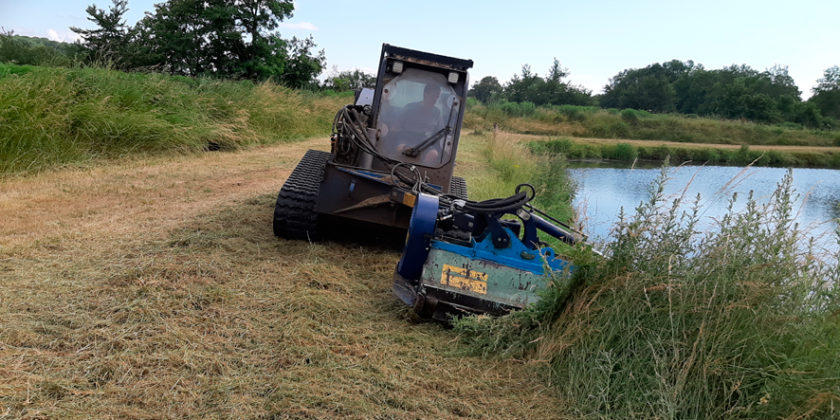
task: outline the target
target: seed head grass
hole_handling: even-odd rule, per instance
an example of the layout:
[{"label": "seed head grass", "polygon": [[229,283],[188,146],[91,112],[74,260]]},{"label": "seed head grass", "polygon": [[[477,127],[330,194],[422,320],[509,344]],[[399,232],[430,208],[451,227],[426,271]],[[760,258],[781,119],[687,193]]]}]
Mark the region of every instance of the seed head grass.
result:
[{"label": "seed head grass", "polygon": [[[249,81],[236,82],[205,78],[194,78],[154,74],[128,73],[100,68],[25,67],[27,71],[0,71],[0,174],[28,172],[70,164],[83,164],[103,159],[153,154],[189,153],[210,150],[230,150],[257,144],[268,144],[319,135],[327,136],[336,110],[353,98],[345,96],[329,96],[291,90],[269,82],[257,84]],[[0,69],[22,67],[0,64]]]}]

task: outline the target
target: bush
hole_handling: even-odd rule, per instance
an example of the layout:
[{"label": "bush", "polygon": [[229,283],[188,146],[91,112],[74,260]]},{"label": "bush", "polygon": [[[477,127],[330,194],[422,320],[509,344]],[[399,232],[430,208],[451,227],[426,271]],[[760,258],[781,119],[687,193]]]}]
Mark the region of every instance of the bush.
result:
[{"label": "bush", "polygon": [[638,123],[639,119],[637,113],[632,109],[625,109],[621,111],[621,118],[626,122],[632,125],[636,125]]},{"label": "bush", "polygon": [[536,106],[530,102],[511,102],[506,101],[490,105],[491,108],[498,108],[506,115],[514,117],[524,117],[533,115],[536,110]]},{"label": "bush", "polygon": [[608,156],[608,158],[617,160],[626,161],[632,161],[638,157],[638,153],[637,149],[633,146],[627,143],[617,143],[612,152]]}]

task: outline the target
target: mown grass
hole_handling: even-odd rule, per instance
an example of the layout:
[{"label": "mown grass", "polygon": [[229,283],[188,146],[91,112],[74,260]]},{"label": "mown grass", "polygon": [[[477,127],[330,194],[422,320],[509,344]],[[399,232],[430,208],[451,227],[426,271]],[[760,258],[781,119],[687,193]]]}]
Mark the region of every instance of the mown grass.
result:
[{"label": "mown grass", "polygon": [[[528,377],[528,365],[517,361],[493,361],[456,355],[457,334],[437,323],[421,322],[390,291],[398,251],[346,241],[313,244],[277,239],[270,230],[275,193],[307,147],[328,147],[328,139],[323,140],[244,150],[233,153],[141,158],[88,168],[70,168],[10,179],[0,196],[0,300],[0,416],[12,418],[464,418],[559,418],[557,393]],[[459,172],[471,181],[493,174],[482,158],[483,144],[472,145],[468,137]]]},{"label": "mown grass", "polygon": [[794,124],[774,125],[673,114],[656,114],[630,109],[621,110],[567,105],[547,107],[536,107],[531,104],[505,103],[486,105],[471,101],[464,124],[469,128],[486,129],[497,123],[502,129],[523,133],[563,136],[649,140],[663,140],[694,143],[774,145],[840,146],[840,130],[818,130],[806,129]]},{"label": "mown grass", "polygon": [[815,255],[793,221],[791,174],[781,180],[775,195],[764,204],[750,196],[745,211],[730,211],[712,232],[700,233],[694,229],[702,209],[679,213],[677,205],[688,197],[666,197],[662,194],[667,172],[652,187],[650,199],[638,207],[634,215],[618,220],[605,258],[578,256],[576,277],[581,284],[569,300],[566,295],[506,318],[470,320],[459,327],[476,352],[522,356],[546,362],[543,378],[560,389],[570,402],[571,415],[590,418],[837,418],[840,398],[840,270],[835,256]]},{"label": "mown grass", "polygon": [[753,164],[759,166],[840,168],[840,153],[831,151],[755,150],[744,144],[740,148],[688,147],[670,146],[666,145],[644,146],[620,142],[609,144],[596,144],[577,141],[567,138],[560,138],[546,141],[536,141],[529,143],[530,150],[537,154],[561,157],[568,159],[604,159],[629,162],[639,159],[644,160],[663,161],[669,157],[671,162],[678,163],[741,165]]},{"label": "mown grass", "polygon": [[328,135],[334,113],[351,99],[345,96],[326,96],[294,91],[269,83],[238,82],[151,74],[128,73],[98,68],[56,68],[8,65],[0,64],[0,174],[28,171],[101,159],[153,153],[185,153],[208,150],[233,149],[254,144],[267,144],[318,135]]}]

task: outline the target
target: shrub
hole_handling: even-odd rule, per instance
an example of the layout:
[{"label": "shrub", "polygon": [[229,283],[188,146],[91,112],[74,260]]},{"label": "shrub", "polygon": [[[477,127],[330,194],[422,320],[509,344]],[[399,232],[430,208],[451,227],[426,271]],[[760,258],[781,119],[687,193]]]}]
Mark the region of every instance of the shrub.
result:
[{"label": "shrub", "polygon": [[491,107],[496,107],[500,109],[503,113],[509,116],[518,117],[525,117],[534,114],[536,107],[533,103],[529,102],[511,102],[506,101],[491,105]]},{"label": "shrub", "polygon": [[626,143],[619,143],[609,147],[605,148],[604,153],[605,158],[623,161],[632,161],[638,157],[638,151],[635,147],[630,144]]},{"label": "shrub", "polygon": [[632,109],[625,109],[621,111],[621,116],[622,120],[632,125],[636,125],[638,123],[639,119],[637,113]]}]

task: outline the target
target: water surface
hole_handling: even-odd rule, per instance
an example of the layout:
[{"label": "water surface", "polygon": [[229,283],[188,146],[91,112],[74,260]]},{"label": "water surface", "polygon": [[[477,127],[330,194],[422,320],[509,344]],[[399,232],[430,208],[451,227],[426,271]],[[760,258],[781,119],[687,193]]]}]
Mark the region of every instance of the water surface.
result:
[{"label": "water surface", "polygon": [[[743,209],[746,204],[747,195],[751,189],[760,204],[768,201],[788,169],[780,168],[756,167],[749,168],[721,166],[684,166],[669,169],[670,180],[666,185],[665,194],[672,199],[687,191],[682,207],[688,209],[698,193],[701,195],[701,230],[714,229],[714,220],[724,215],[730,198],[737,192],[738,198],[735,209]],[[576,167],[574,162],[570,162],[570,175],[578,185],[574,203],[585,232],[597,241],[605,241],[617,219],[622,206],[627,216],[632,215],[641,201],[648,199],[651,185],[661,172],[660,168],[624,168],[597,166]],[[838,228],[837,219],[840,215],[840,170],[801,168],[794,168],[793,173],[793,184],[798,196],[793,208],[800,227],[816,238],[820,246],[828,250],[836,250],[837,246],[834,232]]]}]

